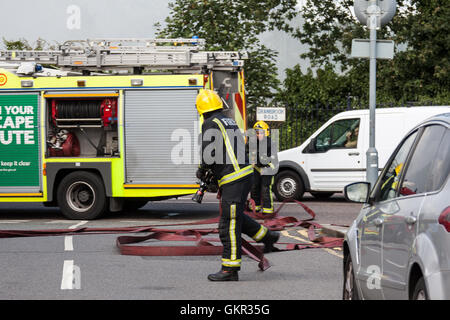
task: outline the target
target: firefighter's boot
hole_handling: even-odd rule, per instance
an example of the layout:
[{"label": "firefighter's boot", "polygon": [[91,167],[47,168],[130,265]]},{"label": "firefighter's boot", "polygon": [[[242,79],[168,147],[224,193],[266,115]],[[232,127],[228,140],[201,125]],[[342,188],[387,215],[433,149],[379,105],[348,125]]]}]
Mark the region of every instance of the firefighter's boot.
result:
[{"label": "firefighter's boot", "polygon": [[237,281],[239,280],[238,275],[238,271],[226,271],[222,270],[218,272],[213,274],[208,275],[208,280],[213,281]]},{"label": "firefighter's boot", "polygon": [[276,231],[269,230],[266,235],[263,239],[262,241],[264,244],[264,253],[269,253],[273,251],[274,249],[274,244],[279,240],[280,236],[280,232]]}]

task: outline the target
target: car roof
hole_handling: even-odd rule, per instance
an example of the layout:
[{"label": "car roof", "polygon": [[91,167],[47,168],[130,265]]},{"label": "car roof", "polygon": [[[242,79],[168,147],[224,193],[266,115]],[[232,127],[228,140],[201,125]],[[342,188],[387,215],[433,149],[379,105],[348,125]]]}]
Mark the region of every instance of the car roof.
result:
[{"label": "car roof", "polygon": [[431,117],[425,120],[415,127],[419,127],[433,123],[437,123],[444,124],[448,127],[450,127],[450,112],[445,113],[439,114],[438,114]]},{"label": "car roof", "polygon": [[[412,112],[416,113],[420,113],[425,110],[435,109],[436,110],[442,110],[443,113],[447,113],[450,108],[450,106],[417,106],[413,107],[406,107],[384,108],[376,108],[376,114],[397,113]],[[334,117],[340,117],[360,115],[364,115],[369,113],[370,109],[358,109],[354,110],[344,111],[335,115]]]}]

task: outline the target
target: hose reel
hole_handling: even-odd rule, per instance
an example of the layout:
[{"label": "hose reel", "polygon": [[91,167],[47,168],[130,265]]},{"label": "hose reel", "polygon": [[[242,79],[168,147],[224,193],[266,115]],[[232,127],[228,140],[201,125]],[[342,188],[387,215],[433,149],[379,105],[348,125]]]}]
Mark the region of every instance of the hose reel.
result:
[{"label": "hose reel", "polygon": [[115,99],[77,100],[55,99],[51,101],[52,111],[52,121],[55,126],[59,128],[95,127],[108,127],[117,122],[117,100]]}]

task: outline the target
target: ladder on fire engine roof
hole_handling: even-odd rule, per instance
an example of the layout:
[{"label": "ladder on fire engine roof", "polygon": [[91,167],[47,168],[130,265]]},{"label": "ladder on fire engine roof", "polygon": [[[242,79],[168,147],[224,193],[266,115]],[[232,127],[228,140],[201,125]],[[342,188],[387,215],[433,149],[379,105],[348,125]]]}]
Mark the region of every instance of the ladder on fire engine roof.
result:
[{"label": "ladder on fire engine roof", "polygon": [[[39,76],[39,70],[34,68],[35,64],[46,65],[52,65],[64,71],[81,72],[86,75],[95,72],[119,72],[124,69],[129,70],[133,73],[142,73],[144,69],[161,70],[172,70],[179,73],[197,71],[205,69],[226,70],[236,70],[243,66],[243,60],[248,59],[247,52],[229,51],[204,51],[205,39],[138,39],[130,38],[128,39],[104,39],[82,40],[70,40],[59,46],[59,50],[47,51],[26,50],[22,51],[14,50],[0,51],[0,62],[4,62],[0,67],[8,67],[20,75],[28,75]],[[20,68],[24,64],[28,64],[26,68]]]}]

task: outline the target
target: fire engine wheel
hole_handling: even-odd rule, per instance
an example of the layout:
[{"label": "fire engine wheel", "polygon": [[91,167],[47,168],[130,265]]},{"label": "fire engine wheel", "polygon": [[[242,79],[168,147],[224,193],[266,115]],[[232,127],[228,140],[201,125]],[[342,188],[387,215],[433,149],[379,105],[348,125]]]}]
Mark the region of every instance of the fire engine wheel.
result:
[{"label": "fire engine wheel", "polygon": [[69,219],[80,220],[89,220],[98,218],[105,212],[107,204],[104,185],[100,177],[94,173],[83,171],[73,172],[63,178],[59,186],[57,198],[59,206],[64,216]]},{"label": "fire engine wheel", "polygon": [[299,175],[292,171],[288,170],[287,171],[283,171],[276,175],[273,190],[278,200],[279,201],[283,201],[289,199],[293,199],[300,200],[304,193],[304,187],[303,182]]}]

